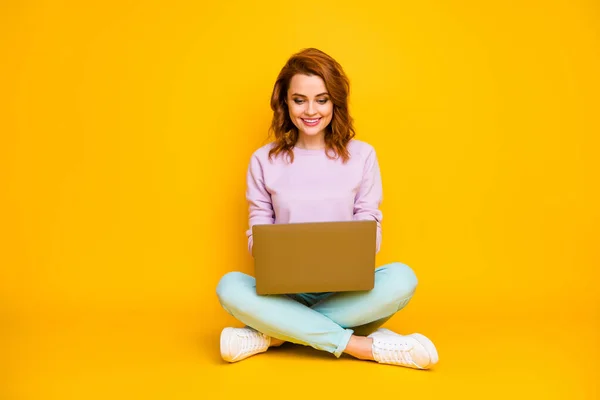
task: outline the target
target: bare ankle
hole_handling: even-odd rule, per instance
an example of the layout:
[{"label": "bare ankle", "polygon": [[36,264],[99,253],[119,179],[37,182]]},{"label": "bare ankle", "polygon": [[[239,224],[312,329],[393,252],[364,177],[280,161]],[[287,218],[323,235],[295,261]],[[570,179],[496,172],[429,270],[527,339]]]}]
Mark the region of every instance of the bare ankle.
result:
[{"label": "bare ankle", "polygon": [[358,336],[352,335],[344,352],[356,358],[363,360],[374,360],[372,352],[372,346],[373,340],[368,337]]}]

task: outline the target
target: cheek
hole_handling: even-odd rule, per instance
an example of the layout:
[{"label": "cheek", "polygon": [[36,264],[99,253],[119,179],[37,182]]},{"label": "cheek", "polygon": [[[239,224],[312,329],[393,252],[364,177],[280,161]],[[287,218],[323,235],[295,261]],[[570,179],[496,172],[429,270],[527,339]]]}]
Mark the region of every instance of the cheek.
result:
[{"label": "cheek", "polygon": [[328,106],[322,110],[322,114],[328,117],[327,118],[327,119],[331,119],[333,115],[333,106]]},{"label": "cheek", "polygon": [[290,116],[293,118],[297,118],[302,114],[303,110],[299,107],[296,105],[292,105],[289,109]]}]

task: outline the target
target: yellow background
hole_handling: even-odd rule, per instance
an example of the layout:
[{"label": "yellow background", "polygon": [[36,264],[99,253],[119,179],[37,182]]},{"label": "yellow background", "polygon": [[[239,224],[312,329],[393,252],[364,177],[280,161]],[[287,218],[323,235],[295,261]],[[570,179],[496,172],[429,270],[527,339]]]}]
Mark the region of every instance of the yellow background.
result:
[{"label": "yellow background", "polygon": [[[269,399],[282,389],[286,398],[368,396],[467,398],[596,398],[598,370],[599,165],[597,160],[600,128],[600,7],[596,1],[425,1],[415,2],[276,2],[108,1],[94,3],[66,1],[5,1],[0,4],[0,172],[1,176],[0,307],[0,397],[4,399],[174,398],[231,398],[251,393]],[[377,264],[398,261],[411,265],[421,282],[414,300],[387,325],[401,333],[422,332],[436,341],[441,359],[437,369],[427,372],[375,365],[290,345],[230,366],[219,361],[218,336],[224,325],[241,326],[219,306],[214,290],[221,275],[234,269],[252,273],[252,261],[246,250],[245,174],[251,152],[265,143],[271,115],[269,100],[275,77],[289,56],[304,47],[318,47],[340,61],[351,80],[351,108],[359,138],[377,149],[384,185],[383,243]]]}]

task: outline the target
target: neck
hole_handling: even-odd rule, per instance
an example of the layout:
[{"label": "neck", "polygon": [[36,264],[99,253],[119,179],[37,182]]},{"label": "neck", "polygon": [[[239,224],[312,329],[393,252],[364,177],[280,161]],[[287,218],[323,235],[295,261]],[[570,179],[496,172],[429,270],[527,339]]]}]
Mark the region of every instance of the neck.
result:
[{"label": "neck", "polygon": [[318,134],[313,136],[309,136],[305,135],[300,131],[298,139],[295,146],[302,149],[312,150],[325,149],[324,131]]}]

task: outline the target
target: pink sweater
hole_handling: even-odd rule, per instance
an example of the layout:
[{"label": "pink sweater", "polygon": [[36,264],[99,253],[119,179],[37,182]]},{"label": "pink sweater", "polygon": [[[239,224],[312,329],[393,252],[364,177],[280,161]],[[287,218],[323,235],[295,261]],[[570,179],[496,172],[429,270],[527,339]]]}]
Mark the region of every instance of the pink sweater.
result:
[{"label": "pink sweater", "polygon": [[377,238],[376,247],[378,253],[381,242],[381,226],[382,214],[379,208],[382,198],[382,187],[380,171],[375,150],[370,144],[357,140],[351,140],[348,145],[351,158],[345,165],[341,160],[332,160],[327,157],[324,150],[294,149],[294,162],[290,163],[281,156],[268,160],[268,153],[273,144],[271,143],[260,148],[253,153],[248,167],[246,197],[249,204],[249,228],[246,233],[248,238],[248,249],[251,254],[253,245],[252,226],[261,224],[337,221],[362,220],[377,220]]}]

